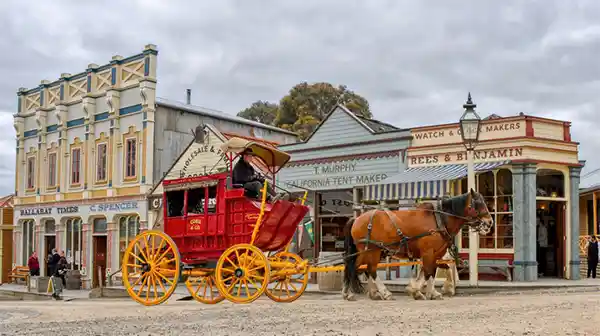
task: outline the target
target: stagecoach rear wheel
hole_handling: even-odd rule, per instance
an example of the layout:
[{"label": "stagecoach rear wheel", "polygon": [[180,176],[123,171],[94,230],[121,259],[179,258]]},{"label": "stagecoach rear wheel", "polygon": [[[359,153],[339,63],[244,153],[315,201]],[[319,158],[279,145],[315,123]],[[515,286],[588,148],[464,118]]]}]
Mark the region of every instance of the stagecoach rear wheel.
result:
[{"label": "stagecoach rear wheel", "polygon": [[288,263],[291,265],[285,268],[277,269],[277,271],[272,271],[272,274],[269,285],[265,292],[268,297],[274,301],[288,303],[297,300],[303,293],[307,287],[309,278],[308,267],[293,274],[278,275],[276,274],[286,270],[295,271],[296,267],[303,261],[298,255],[290,252],[279,252],[269,260],[284,263]]},{"label": "stagecoach rear wheel", "polygon": [[222,295],[221,295],[217,288],[214,273],[204,276],[189,276],[185,283],[186,287],[193,298],[197,301],[207,304],[215,304],[219,303],[226,298]]},{"label": "stagecoach rear wheel", "polygon": [[239,244],[231,247],[222,254],[217,263],[215,277],[217,287],[220,293],[231,302],[238,303],[249,303],[254,301],[260,297],[265,291],[269,282],[270,268],[267,259],[261,250],[256,247],[249,244]]},{"label": "stagecoach rear wheel", "polygon": [[129,244],[124,254],[122,264],[123,283],[129,295],[136,301],[146,306],[158,305],[166,301],[175,291],[180,273],[180,257],[178,249],[175,243],[168,235],[161,231],[151,230],[143,232],[135,237]]}]

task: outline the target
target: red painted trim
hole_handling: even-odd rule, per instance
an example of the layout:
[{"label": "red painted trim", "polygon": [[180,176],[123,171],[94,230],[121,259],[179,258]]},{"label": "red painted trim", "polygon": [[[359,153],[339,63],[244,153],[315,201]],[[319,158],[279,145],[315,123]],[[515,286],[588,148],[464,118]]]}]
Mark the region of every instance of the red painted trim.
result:
[{"label": "red painted trim", "polygon": [[570,128],[570,124],[565,122],[563,125],[563,131],[564,141],[569,142],[571,141],[571,135]]},{"label": "red painted trim", "polygon": [[535,137],[534,132],[533,124],[533,120],[531,119],[526,119],[526,137]]},{"label": "red painted trim", "polygon": [[[517,137],[512,137],[492,139],[482,140],[479,141],[479,144],[491,143],[496,142],[500,143],[505,141],[524,140],[539,140],[545,142],[552,142],[561,144],[565,144],[579,145],[579,142],[566,142],[562,140],[551,139],[545,138],[537,137],[532,138],[527,136],[519,136]],[[451,142],[447,143],[437,144],[432,145],[418,146],[414,146],[408,147],[408,150],[426,149],[446,146],[450,146],[463,145],[463,142]]]},{"label": "red painted trim", "polygon": [[[478,253],[478,259],[481,260],[508,260],[512,263],[514,259],[514,254],[510,253]],[[460,257],[465,260],[468,259],[468,253],[459,253]]]},{"label": "red painted trim", "polygon": [[397,151],[391,151],[371,153],[350,155],[339,156],[333,157],[302,160],[294,161],[287,164],[287,167],[301,166],[303,165],[325,163],[329,163],[348,160],[369,159],[385,157],[391,157],[400,155],[404,156],[404,150],[399,150]]},{"label": "red painted trim", "polygon": [[229,173],[227,172],[222,172],[224,173],[205,175],[207,176],[198,176],[179,178],[178,179],[164,180],[163,183],[164,186],[182,184],[187,183],[191,183],[200,182],[204,180],[209,180],[222,179],[226,178]]},{"label": "red painted trim", "polygon": [[542,160],[526,159],[522,159],[520,160],[513,160],[510,162],[514,164],[523,163],[543,163],[552,164],[563,165],[571,167],[582,167],[585,165],[577,163],[579,164],[554,161]]}]

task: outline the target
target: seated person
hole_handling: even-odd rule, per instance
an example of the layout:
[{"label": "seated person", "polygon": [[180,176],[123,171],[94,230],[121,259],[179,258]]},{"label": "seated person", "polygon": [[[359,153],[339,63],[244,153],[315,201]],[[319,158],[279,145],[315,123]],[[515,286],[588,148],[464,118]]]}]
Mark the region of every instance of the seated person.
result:
[{"label": "seated person", "polygon": [[[233,169],[232,176],[232,183],[242,185],[244,187],[246,196],[254,198],[260,198],[261,194],[261,189],[264,183],[265,178],[256,173],[249,161],[249,156],[253,155],[252,150],[245,150],[240,156],[240,158]],[[271,185],[267,185],[267,199],[274,202],[280,198],[277,196]]]}]

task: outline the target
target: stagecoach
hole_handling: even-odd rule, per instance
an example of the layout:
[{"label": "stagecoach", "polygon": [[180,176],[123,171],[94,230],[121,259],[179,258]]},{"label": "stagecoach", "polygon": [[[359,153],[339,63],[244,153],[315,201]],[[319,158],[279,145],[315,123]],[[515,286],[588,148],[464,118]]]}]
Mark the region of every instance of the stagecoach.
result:
[{"label": "stagecoach", "polygon": [[[186,287],[193,298],[203,303],[214,304],[226,299],[239,303],[253,302],[264,293],[275,301],[288,302],[295,300],[301,295],[308,283],[308,262],[287,250],[298,225],[310,209],[304,204],[306,197],[293,201],[282,199],[272,202],[267,201],[267,185],[274,180],[277,173],[291,158],[288,154],[266,144],[233,137],[223,144],[221,149],[228,161],[228,171],[205,175],[163,181],[164,231],[152,230],[143,232],[133,239],[126,249],[122,264],[123,282],[130,296],[139,303],[146,305],[156,305],[164,302],[173,294],[180,280],[184,278]],[[252,151],[254,163],[267,172],[260,199],[247,197],[243,186],[231,184],[233,162],[245,151]]]}]

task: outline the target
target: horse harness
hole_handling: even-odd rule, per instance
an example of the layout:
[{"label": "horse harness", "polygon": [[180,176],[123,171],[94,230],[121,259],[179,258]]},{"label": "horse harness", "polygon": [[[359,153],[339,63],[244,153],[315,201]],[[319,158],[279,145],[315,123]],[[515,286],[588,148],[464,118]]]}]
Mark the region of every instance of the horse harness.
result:
[{"label": "horse harness", "polygon": [[[365,244],[365,252],[369,250],[369,244],[372,244],[390,254],[393,255],[397,254],[404,245],[406,247],[408,258],[412,261],[414,259],[408,245],[409,240],[417,239],[437,233],[441,233],[445,240],[451,240],[452,238],[446,227],[447,219],[447,215],[434,210],[434,214],[437,230],[430,230],[418,235],[411,237],[406,236],[399,227],[395,219],[395,215],[388,209],[383,209],[396,230],[396,233],[400,241],[388,244],[377,241],[373,241],[370,239],[373,227],[373,219],[378,210],[374,210],[371,214],[368,226],[367,227],[367,237],[358,241]],[[394,245],[398,245],[397,250],[390,247]]]}]

